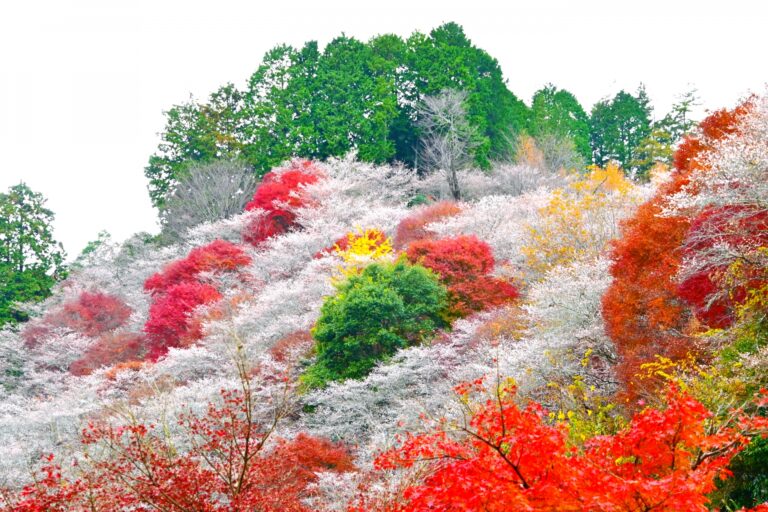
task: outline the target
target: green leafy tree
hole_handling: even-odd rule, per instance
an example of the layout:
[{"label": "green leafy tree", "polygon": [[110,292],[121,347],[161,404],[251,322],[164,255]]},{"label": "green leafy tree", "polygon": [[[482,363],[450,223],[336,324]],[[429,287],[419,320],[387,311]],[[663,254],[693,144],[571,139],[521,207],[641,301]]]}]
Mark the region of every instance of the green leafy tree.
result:
[{"label": "green leafy tree", "polygon": [[31,190],[27,185],[21,183],[10,188],[7,193],[0,194],[0,325],[25,321],[29,317],[16,305],[18,303],[39,301],[49,296],[52,286],[66,275],[63,263],[65,255],[61,244],[54,240],[51,225],[54,218],[53,212],[45,208],[45,199],[42,195]]},{"label": "green leafy tree", "polygon": [[651,133],[651,108],[644,90],[641,86],[636,97],[622,90],[612,100],[602,100],[593,107],[590,120],[590,138],[594,163],[599,166],[604,166],[611,160],[618,162],[625,171],[635,174],[637,170],[636,163],[637,150],[644,138]]},{"label": "green leafy tree", "polygon": [[539,141],[550,136],[555,136],[560,139],[565,138],[570,138],[579,154],[583,157],[584,161],[591,161],[590,132],[589,117],[573,94],[566,90],[556,88],[553,84],[549,84],[534,94],[532,101],[530,125],[531,135]]},{"label": "green leafy tree", "polygon": [[330,381],[364,377],[380,361],[392,355],[399,349],[418,344],[430,338],[437,328],[446,325],[442,315],[447,306],[447,292],[433,272],[419,265],[412,265],[401,259],[394,263],[377,263],[367,266],[360,275],[354,275],[337,286],[337,293],[324,301],[320,316],[312,332],[316,341],[317,361],[303,377],[305,384],[311,387],[323,386]]},{"label": "green leafy tree", "polygon": [[482,137],[475,150],[475,161],[480,167],[488,168],[492,159],[508,154],[516,135],[527,128],[529,113],[528,108],[507,87],[497,60],[481,49],[474,46],[466,36],[461,26],[455,23],[447,23],[429,32],[429,37],[417,32],[408,39],[409,52],[407,64],[414,87],[412,93],[418,96],[411,101],[419,101],[427,96],[434,96],[446,89],[462,90],[468,93],[466,102],[469,123],[476,128]]},{"label": "green leafy tree", "polygon": [[165,201],[173,192],[175,185],[190,163],[203,163],[224,157],[234,159],[240,154],[243,144],[241,139],[242,95],[232,84],[227,84],[212,94],[208,103],[201,103],[191,98],[188,102],[174,106],[166,112],[166,126],[156,153],[150,157],[148,165],[145,169],[145,175],[149,181],[149,191],[153,206],[162,211]]}]

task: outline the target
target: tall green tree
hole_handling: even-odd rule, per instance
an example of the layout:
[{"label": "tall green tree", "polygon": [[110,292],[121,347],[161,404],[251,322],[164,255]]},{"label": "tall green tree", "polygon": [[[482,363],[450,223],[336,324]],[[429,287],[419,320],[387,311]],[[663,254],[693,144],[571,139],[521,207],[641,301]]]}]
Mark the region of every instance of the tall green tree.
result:
[{"label": "tall green tree", "polygon": [[593,107],[590,120],[590,138],[594,163],[602,166],[613,160],[618,162],[624,170],[634,175],[637,171],[636,154],[641,141],[651,133],[651,107],[644,90],[641,86],[636,96],[621,90],[613,99],[600,101]]},{"label": "tall green tree", "polygon": [[407,65],[414,85],[412,94],[417,102],[427,96],[434,96],[446,89],[466,91],[468,95],[466,103],[468,120],[479,132],[481,139],[475,149],[475,163],[481,167],[488,168],[492,159],[508,154],[516,135],[527,128],[529,117],[528,108],[507,87],[498,61],[483,50],[474,46],[465,34],[461,26],[455,23],[447,23],[429,32],[429,37],[417,32],[408,39],[409,48]]},{"label": "tall green tree", "polygon": [[39,193],[33,192],[24,182],[10,188],[7,193],[0,193],[0,326],[9,323],[15,323],[27,320],[27,315],[17,307],[17,303],[40,301],[49,296],[52,286],[65,276],[66,271],[63,263],[65,255],[62,245],[54,240],[51,227],[54,216],[53,212],[45,208],[45,198]]},{"label": "tall green tree", "polygon": [[530,118],[530,131],[532,136],[538,140],[552,136],[571,139],[578,153],[587,161],[591,161],[592,155],[590,144],[590,134],[589,117],[574,95],[567,90],[555,88],[551,83],[533,94]]},{"label": "tall green tree", "polygon": [[166,112],[166,123],[157,152],[150,157],[148,165],[145,169],[145,175],[149,181],[149,192],[153,205],[162,212],[164,202],[173,192],[173,187],[190,163],[204,163],[220,158],[237,158],[242,150],[243,144],[241,133],[243,98],[241,93],[230,83],[213,92],[207,103],[202,103],[191,98],[187,102],[174,106]]}]

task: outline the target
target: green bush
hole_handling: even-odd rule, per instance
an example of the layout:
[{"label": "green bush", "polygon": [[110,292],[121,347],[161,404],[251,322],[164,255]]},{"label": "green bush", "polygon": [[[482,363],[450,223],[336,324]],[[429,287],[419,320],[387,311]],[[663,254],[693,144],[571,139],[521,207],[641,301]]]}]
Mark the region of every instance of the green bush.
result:
[{"label": "green bush", "polygon": [[437,276],[426,268],[400,260],[395,263],[378,263],[370,265],[359,275],[351,277],[337,286],[337,294],[326,299],[322,307],[320,316],[312,332],[316,343],[317,361],[301,379],[307,387],[322,387],[330,381],[364,377],[379,362],[389,357],[399,349],[418,344],[430,338],[437,329],[445,325],[441,315],[447,304],[447,291],[439,282]]}]

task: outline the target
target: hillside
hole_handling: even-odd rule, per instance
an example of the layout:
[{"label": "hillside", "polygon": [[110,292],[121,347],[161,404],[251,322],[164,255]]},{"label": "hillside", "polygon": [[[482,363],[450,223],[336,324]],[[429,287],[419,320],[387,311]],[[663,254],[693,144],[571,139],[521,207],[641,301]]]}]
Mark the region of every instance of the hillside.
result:
[{"label": "hillside", "polygon": [[[649,511],[766,510],[768,495],[766,344],[768,192],[768,96],[752,96],[733,109],[716,110],[677,142],[668,165],[659,157],[640,172],[624,171],[611,156],[599,165],[566,165],[538,139],[523,136],[508,163],[471,160],[459,168],[419,169],[358,155],[284,159],[258,179],[237,181],[227,200],[242,194],[226,218],[198,223],[183,218],[165,238],[139,234],[119,245],[105,238],[89,247],[45,301],[26,306],[30,320],[0,330],[0,483],[3,511],[210,511],[645,510]],[[196,218],[199,207],[177,201],[152,189],[168,225],[179,211]],[[241,179],[242,167],[218,167]]]}]

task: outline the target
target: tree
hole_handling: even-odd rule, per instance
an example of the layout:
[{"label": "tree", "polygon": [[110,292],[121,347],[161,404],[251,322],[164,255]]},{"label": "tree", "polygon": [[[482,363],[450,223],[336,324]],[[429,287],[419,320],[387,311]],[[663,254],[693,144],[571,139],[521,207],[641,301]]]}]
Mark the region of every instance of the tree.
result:
[{"label": "tree", "polygon": [[10,187],[7,193],[0,194],[0,325],[28,320],[26,313],[16,307],[16,303],[39,301],[49,296],[53,285],[67,275],[63,263],[65,255],[62,245],[53,239],[52,226],[54,216],[53,212],[45,207],[45,198],[39,193],[34,192],[24,183]]},{"label": "tree", "polygon": [[217,221],[241,213],[256,189],[256,177],[251,167],[241,162],[218,160],[207,163],[196,163],[189,165],[184,174],[179,180],[172,195],[164,204],[161,211],[161,219],[163,227],[163,234],[168,240],[175,241],[179,240],[187,229],[201,223]]},{"label": "tree", "polygon": [[166,128],[161,134],[162,139],[157,152],[151,156],[144,173],[149,182],[149,191],[153,206],[160,209],[172,193],[178,181],[185,173],[190,163],[195,162],[205,163],[220,158],[237,158],[242,150],[243,145],[241,125],[243,95],[230,83],[211,94],[207,103],[200,102],[190,97],[189,101],[172,107],[166,113]]},{"label": "tree", "polygon": [[573,94],[566,90],[556,88],[553,84],[549,84],[534,94],[532,101],[530,127],[531,134],[539,141],[546,136],[553,136],[570,139],[584,161],[591,161],[592,152],[590,146],[589,117]]},{"label": "tree", "polygon": [[421,130],[420,143],[420,165],[427,170],[444,172],[452,195],[455,200],[461,200],[461,192],[458,177],[459,171],[464,170],[473,160],[472,152],[477,146],[477,132],[468,121],[464,103],[467,98],[466,92],[447,89],[434,96],[426,97],[418,108],[418,125]]},{"label": "tree", "polygon": [[317,361],[303,377],[305,383],[312,387],[322,386],[331,381],[363,377],[380,361],[392,355],[399,349],[418,344],[430,338],[438,327],[445,325],[441,315],[446,305],[446,290],[438,281],[437,276],[422,266],[409,264],[401,259],[394,263],[374,263],[365,268],[360,275],[352,275],[345,281],[337,285],[337,294],[326,299],[312,333],[316,341]]},{"label": "tree", "polygon": [[[764,418],[752,416],[742,410],[734,410],[729,422],[710,421],[710,411],[689,395],[674,388],[668,389],[663,410],[649,408],[634,416],[626,428],[614,434],[593,437],[579,447],[568,444],[568,423],[549,424],[543,407],[533,401],[521,409],[515,402],[516,387],[507,381],[486,392],[486,400],[474,404],[473,398],[483,391],[482,380],[457,385],[464,421],[441,420],[430,432],[406,436],[399,446],[386,452],[375,461],[379,469],[419,468],[420,478],[403,491],[401,505],[388,503],[386,511],[439,511],[482,510],[492,512],[511,510],[547,511],[552,510],[639,510],[659,512],[692,512],[705,510],[717,480],[728,476],[727,465],[747,444],[749,437],[766,433],[768,425]],[[372,510],[364,504],[356,510]]]},{"label": "tree", "polygon": [[459,236],[435,240],[420,240],[410,243],[405,255],[412,263],[422,265],[438,274],[442,283],[447,287],[449,294],[449,316],[454,317],[462,317],[477,311],[507,303],[517,298],[519,294],[516,288],[508,282],[492,276],[495,262],[490,246],[474,236]]},{"label": "tree", "polygon": [[651,126],[650,115],[651,111],[644,91],[641,87],[636,97],[622,90],[612,100],[602,100],[593,107],[590,119],[590,138],[594,163],[599,166],[605,166],[609,161],[614,160],[627,172],[633,173],[638,170],[634,162],[639,144],[650,132]]},{"label": "tree", "polygon": [[676,152],[674,157],[676,170],[670,181],[660,186],[655,196],[639,207],[634,215],[622,224],[620,238],[614,242],[611,251],[613,282],[603,298],[603,314],[606,324],[606,331],[614,342],[622,359],[618,374],[632,396],[641,391],[641,385],[635,377],[643,363],[650,361],[657,355],[677,360],[696,352],[696,345],[686,329],[691,317],[689,308],[679,295],[677,278],[682,262],[681,248],[690,227],[690,219],[681,215],[663,215],[668,200],[681,190],[691,177],[706,170],[706,154],[716,142],[734,132],[739,118],[745,114],[744,105],[730,111],[724,109],[713,113],[700,123],[698,134],[686,138]]}]

